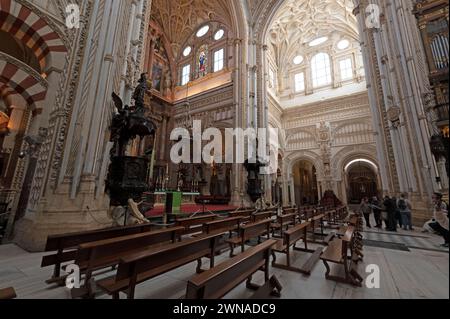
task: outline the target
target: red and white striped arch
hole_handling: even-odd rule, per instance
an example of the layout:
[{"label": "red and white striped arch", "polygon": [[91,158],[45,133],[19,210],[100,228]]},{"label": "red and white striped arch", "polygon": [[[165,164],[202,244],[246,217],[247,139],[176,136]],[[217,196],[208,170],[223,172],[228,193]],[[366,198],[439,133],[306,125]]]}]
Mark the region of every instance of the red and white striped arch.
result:
[{"label": "red and white striped arch", "polygon": [[67,54],[67,49],[57,32],[56,32],[48,25],[46,21],[28,8],[21,4],[13,0],[0,0],[0,30],[7,32],[28,46],[35,54],[43,71],[49,65],[49,61],[53,55],[63,54]]},{"label": "red and white striped arch", "polygon": [[30,70],[21,68],[19,64],[14,64],[0,59],[0,89],[2,92],[3,97],[17,94],[21,95],[29,107],[34,110],[42,109],[41,103],[45,100],[47,89],[47,83],[38,73],[30,74]]}]

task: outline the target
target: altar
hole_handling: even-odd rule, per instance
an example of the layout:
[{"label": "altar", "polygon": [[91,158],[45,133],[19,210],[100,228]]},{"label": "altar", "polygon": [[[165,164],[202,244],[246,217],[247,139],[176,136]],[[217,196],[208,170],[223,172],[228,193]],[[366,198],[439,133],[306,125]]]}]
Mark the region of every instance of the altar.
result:
[{"label": "altar", "polygon": [[195,197],[200,195],[200,193],[194,192],[189,192],[167,191],[158,191],[154,193],[156,197],[155,203],[165,203],[165,214],[182,214],[181,208],[183,203],[195,203]]}]

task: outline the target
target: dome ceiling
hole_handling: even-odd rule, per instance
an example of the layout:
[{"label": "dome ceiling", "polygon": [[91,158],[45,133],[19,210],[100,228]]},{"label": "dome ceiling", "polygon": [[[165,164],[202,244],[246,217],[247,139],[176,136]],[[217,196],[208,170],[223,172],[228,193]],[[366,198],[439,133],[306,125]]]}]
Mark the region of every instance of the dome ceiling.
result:
[{"label": "dome ceiling", "polygon": [[286,0],[274,17],[271,27],[269,28],[267,42],[276,61],[281,61],[295,50],[304,45],[307,46],[311,41],[320,37],[338,33],[341,35],[357,40],[358,38],[358,30],[356,17],[353,14],[354,5],[352,0]]},{"label": "dome ceiling", "polygon": [[219,21],[229,26],[231,21],[229,8],[227,4],[229,0],[153,0],[151,15],[153,20],[158,23],[164,32],[168,40],[172,45],[174,57],[177,58],[183,49],[182,47],[185,41],[204,23],[208,21]]}]

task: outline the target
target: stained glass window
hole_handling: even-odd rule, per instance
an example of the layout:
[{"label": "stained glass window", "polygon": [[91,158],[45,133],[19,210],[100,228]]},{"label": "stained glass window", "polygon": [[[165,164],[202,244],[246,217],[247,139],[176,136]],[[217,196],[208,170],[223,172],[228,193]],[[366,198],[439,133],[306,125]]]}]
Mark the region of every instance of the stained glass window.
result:
[{"label": "stained glass window", "polygon": [[208,49],[207,45],[203,45],[200,49],[199,51],[198,58],[198,76],[201,77],[206,75],[207,73],[208,67],[207,69],[208,63]]}]

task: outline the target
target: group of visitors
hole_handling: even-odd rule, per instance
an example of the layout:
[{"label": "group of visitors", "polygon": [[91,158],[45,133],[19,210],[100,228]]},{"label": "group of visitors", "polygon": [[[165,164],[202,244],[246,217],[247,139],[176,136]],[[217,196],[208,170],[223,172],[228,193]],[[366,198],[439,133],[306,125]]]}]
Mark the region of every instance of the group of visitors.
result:
[{"label": "group of visitors", "polygon": [[[366,227],[371,228],[370,217],[373,213],[376,224],[375,227],[381,229],[383,228],[383,222],[384,220],[386,230],[389,231],[396,232],[398,226],[406,230],[413,230],[412,223],[412,208],[411,203],[408,199],[407,194],[401,194],[400,198],[385,196],[381,202],[376,195],[370,199],[367,197],[363,198],[360,205],[360,211],[364,216],[366,223]],[[424,227],[434,231],[443,237],[446,242],[441,246],[448,247],[449,245],[449,227],[448,206],[443,200],[443,195],[435,192],[432,198],[434,206],[433,219],[426,223]]]},{"label": "group of visitors", "polygon": [[407,198],[407,194],[402,194],[399,199],[393,197],[385,196],[381,202],[376,195],[369,200],[368,196],[363,199],[360,205],[360,210],[363,214],[368,228],[371,228],[370,217],[373,213],[376,225],[374,226],[381,229],[384,221],[387,231],[397,231],[397,224],[405,230],[413,230],[412,224],[411,205],[410,201]]}]

